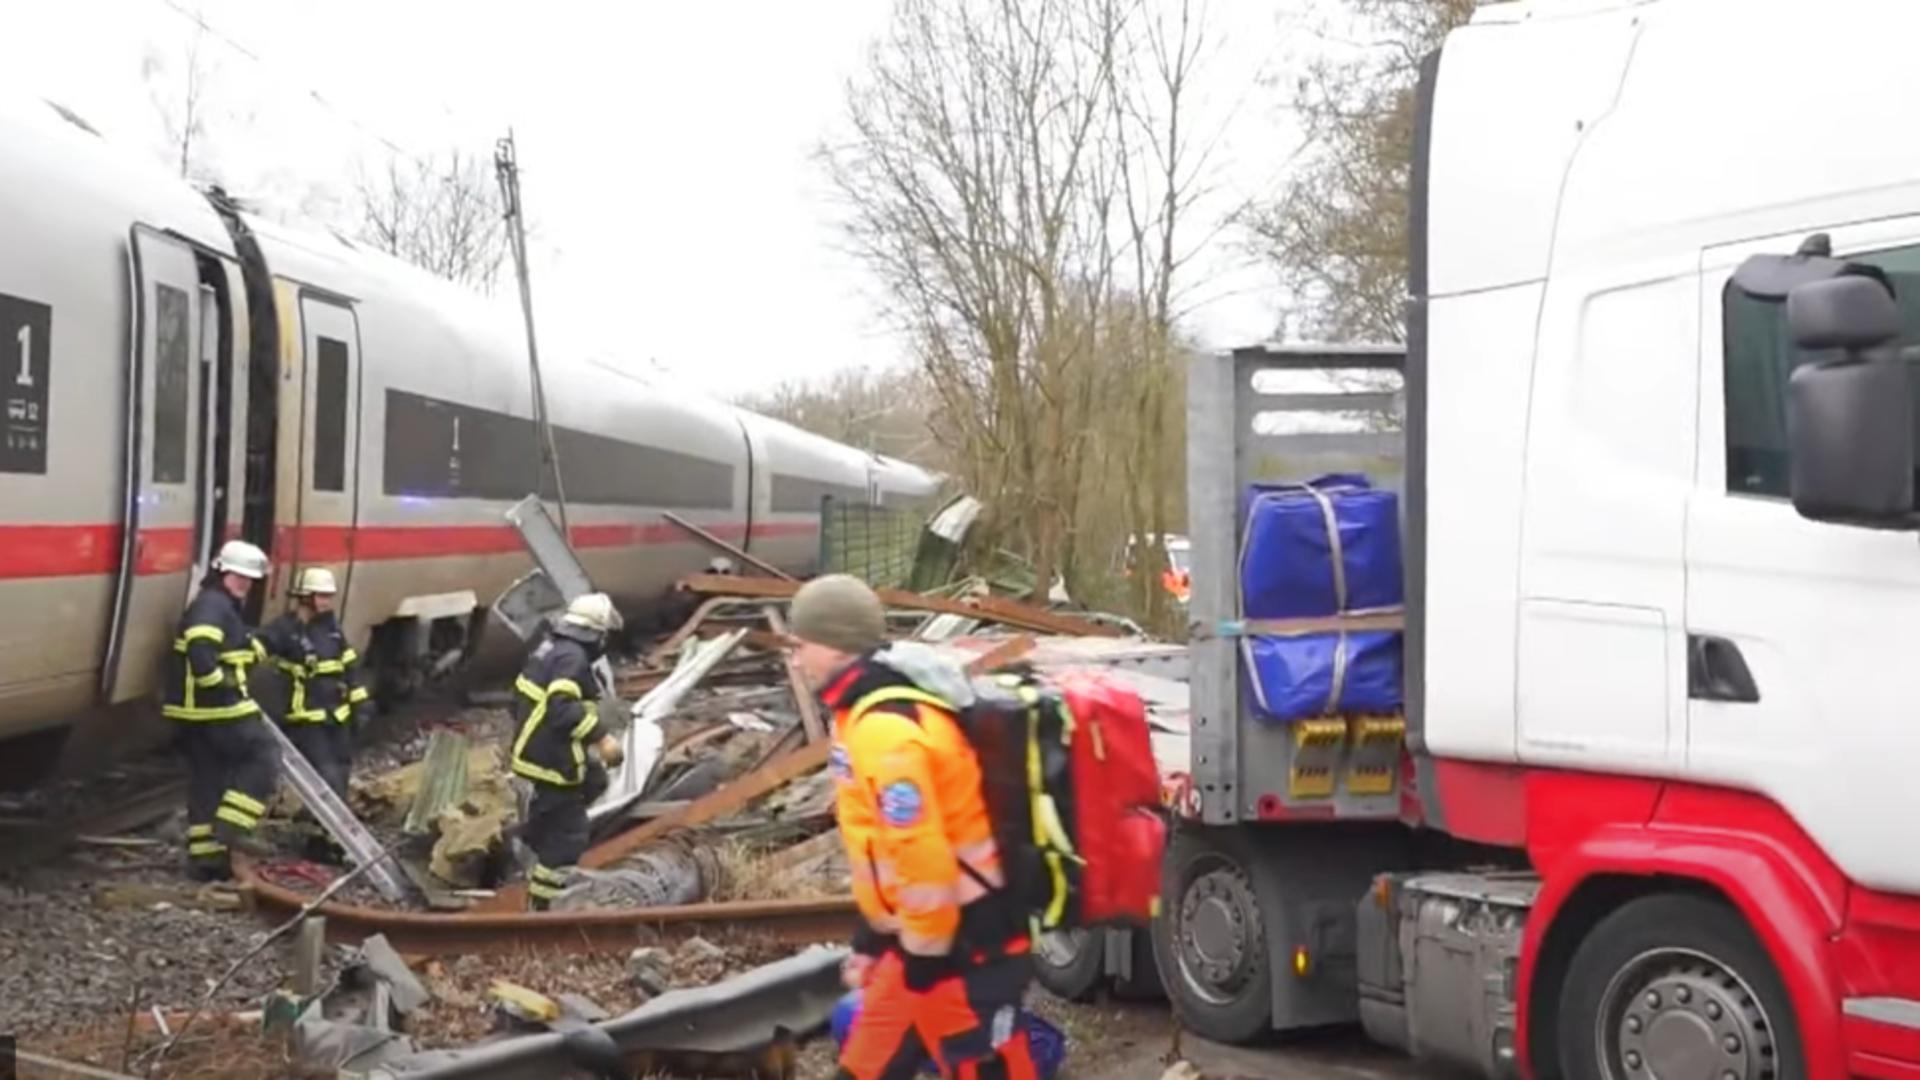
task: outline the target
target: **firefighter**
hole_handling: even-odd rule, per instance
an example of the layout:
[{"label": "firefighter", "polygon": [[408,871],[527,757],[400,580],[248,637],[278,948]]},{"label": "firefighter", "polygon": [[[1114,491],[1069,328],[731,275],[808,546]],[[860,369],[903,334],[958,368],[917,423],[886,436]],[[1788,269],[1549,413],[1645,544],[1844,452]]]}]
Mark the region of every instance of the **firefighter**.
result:
[{"label": "firefighter", "polygon": [[511,751],[511,771],[529,781],[534,791],[521,836],[537,857],[527,885],[531,908],[544,911],[566,885],[568,873],[587,847],[589,836],[588,808],[608,787],[604,764],[619,765],[622,747],[602,723],[596,709],[602,691],[592,665],[605,651],[607,635],[620,627],[620,619],[607,595],[593,592],[572,600],[561,621],[527,660],[515,684],[517,731]]},{"label": "firefighter", "polygon": [[863,989],[860,1015],[842,1051],[838,1076],[847,1080],[908,1080],[931,1059],[947,1078],[1033,1080],[1038,1074],[1018,1016],[1031,969],[1024,915],[1007,890],[982,788],[980,765],[951,706],[874,654],[885,644],[884,610],[876,594],[858,579],[836,574],[807,583],[793,599],[790,624],[794,662],[834,715],[830,766],[837,785],[837,819],[853,872],[854,894],[865,923],[843,973],[849,986]]},{"label": "firefighter", "polygon": [[243,620],[241,604],[268,570],[268,557],[256,546],[237,540],[222,545],[206,581],[181,618],[164,685],[163,715],[178,724],[177,735],[189,768],[187,848],[191,875],[200,881],[231,878],[230,845],[252,842],[277,778],[271,734],[258,726],[259,707],[248,691],[247,672],[264,654]]},{"label": "firefighter", "polygon": [[[324,567],[302,569],[292,590],[296,607],[262,629],[260,640],[288,680],[288,704],[280,720],[285,733],[338,797],[346,800],[352,762],[355,729],[371,709],[369,692],[362,680],[358,654],[349,644],[332,608],[337,586],[333,573]],[[322,832],[309,839],[309,856],[338,862],[341,854],[332,840]]]}]

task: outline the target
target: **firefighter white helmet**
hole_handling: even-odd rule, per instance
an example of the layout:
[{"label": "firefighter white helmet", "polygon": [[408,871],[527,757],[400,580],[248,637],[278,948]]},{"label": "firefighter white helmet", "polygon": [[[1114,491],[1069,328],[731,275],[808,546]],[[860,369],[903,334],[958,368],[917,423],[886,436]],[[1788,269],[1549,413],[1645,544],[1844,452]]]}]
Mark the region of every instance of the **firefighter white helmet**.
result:
[{"label": "firefighter white helmet", "polygon": [[570,602],[562,621],[567,624],[581,627],[603,634],[619,629],[622,624],[621,617],[605,593],[589,593],[579,596]]},{"label": "firefighter white helmet", "polygon": [[213,564],[214,568],[223,573],[231,573],[257,581],[265,578],[268,572],[269,562],[267,555],[257,547],[242,540],[231,540],[222,545]]},{"label": "firefighter white helmet", "polygon": [[302,570],[292,591],[295,596],[302,596],[318,594],[327,595],[336,594],[338,590],[335,577],[329,569],[322,567],[309,567]]}]

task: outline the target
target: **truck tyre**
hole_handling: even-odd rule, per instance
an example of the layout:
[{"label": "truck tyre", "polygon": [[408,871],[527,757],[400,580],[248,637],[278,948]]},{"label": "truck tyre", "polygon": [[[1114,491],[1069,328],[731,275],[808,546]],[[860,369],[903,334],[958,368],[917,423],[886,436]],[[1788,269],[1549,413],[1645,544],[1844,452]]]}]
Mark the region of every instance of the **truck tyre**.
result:
[{"label": "truck tyre", "polygon": [[1631,1077],[1702,1076],[1740,1080],[1786,1080],[1804,1075],[1803,1057],[1791,1002],[1774,965],[1741,916],[1724,903],[1692,895],[1659,895],[1634,900],[1599,922],[1570,959],[1556,1027],[1561,1074],[1570,1080],[1626,1080]]},{"label": "truck tyre", "polygon": [[1163,865],[1163,912],[1153,923],[1153,948],[1166,993],[1185,1026],[1199,1035],[1224,1043],[1246,1043],[1271,1029],[1273,992],[1265,922],[1249,871],[1249,844],[1236,830],[1179,827],[1170,840]]},{"label": "truck tyre", "polygon": [[1083,1001],[1092,998],[1102,982],[1104,970],[1104,932],[1073,928],[1045,933],[1034,939],[1032,953],[1036,982],[1056,996],[1067,1001]]}]

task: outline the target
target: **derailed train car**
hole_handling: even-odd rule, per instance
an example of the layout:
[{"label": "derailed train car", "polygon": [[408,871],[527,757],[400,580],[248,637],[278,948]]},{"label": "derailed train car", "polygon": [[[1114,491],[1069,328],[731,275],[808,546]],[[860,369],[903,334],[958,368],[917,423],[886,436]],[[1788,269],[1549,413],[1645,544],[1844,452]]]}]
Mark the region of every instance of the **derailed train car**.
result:
[{"label": "derailed train car", "polygon": [[[277,612],[300,568],[325,565],[337,574],[346,629],[376,663],[400,668],[472,645],[492,599],[531,566],[502,512],[541,484],[542,466],[521,329],[511,313],[403,263],[340,238],[274,226],[119,152],[42,101],[0,102],[0,213],[9,242],[0,251],[0,555],[0,738],[58,726],[78,712],[153,695],[177,615],[222,540],[241,536],[270,550],[274,572],[255,603]],[[936,492],[938,477],[713,401],[674,392],[629,374],[560,358],[546,362],[544,383],[574,544],[595,581],[632,614],[658,602],[676,578],[706,566],[714,553],[662,518],[669,510],[790,571],[805,573],[817,557],[820,497],[920,504]]]}]

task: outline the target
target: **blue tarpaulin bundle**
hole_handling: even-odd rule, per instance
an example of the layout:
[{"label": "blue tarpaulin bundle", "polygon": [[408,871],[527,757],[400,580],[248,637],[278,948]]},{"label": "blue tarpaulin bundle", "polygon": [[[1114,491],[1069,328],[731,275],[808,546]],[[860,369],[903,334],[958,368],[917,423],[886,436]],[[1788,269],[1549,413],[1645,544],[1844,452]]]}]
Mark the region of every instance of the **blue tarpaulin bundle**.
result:
[{"label": "blue tarpaulin bundle", "polygon": [[1403,602],[1397,498],[1393,492],[1373,488],[1364,476],[1336,473],[1302,485],[1254,486],[1247,491],[1240,568],[1243,619],[1308,618],[1392,608]]},{"label": "blue tarpaulin bundle", "polygon": [[1315,634],[1290,637],[1249,637],[1242,639],[1242,653],[1253,704],[1264,720],[1284,722],[1336,714],[1392,714],[1402,706],[1402,678],[1401,639],[1398,633],[1377,631]]}]

